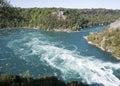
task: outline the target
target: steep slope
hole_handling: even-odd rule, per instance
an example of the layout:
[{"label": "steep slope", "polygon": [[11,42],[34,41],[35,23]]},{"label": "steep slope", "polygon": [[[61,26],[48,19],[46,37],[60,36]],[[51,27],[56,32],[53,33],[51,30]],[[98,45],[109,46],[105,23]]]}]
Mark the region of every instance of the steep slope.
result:
[{"label": "steep slope", "polygon": [[109,28],[108,28],[103,31],[98,33],[94,33],[89,35],[86,37],[90,44],[96,45],[98,47],[107,52],[109,52],[115,57],[120,60],[120,19],[119,19],[114,22],[110,24]]}]

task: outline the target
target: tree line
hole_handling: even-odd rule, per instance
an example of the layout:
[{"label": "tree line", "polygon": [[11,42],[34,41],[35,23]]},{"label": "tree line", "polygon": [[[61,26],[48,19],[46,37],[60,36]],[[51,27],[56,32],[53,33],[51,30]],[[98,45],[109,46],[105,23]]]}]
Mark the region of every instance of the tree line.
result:
[{"label": "tree line", "polygon": [[40,29],[46,30],[61,29],[79,30],[84,28],[93,26],[98,25],[108,24],[114,21],[120,17],[120,10],[102,9],[75,9],[57,8],[20,8],[12,7],[8,2],[4,0],[0,0],[0,28],[17,27],[36,27]]}]

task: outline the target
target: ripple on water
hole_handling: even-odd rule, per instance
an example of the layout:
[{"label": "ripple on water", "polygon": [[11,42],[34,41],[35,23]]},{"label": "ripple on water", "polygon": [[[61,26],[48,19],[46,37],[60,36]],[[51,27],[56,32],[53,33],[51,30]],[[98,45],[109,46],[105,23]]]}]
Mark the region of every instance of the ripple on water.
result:
[{"label": "ripple on water", "polygon": [[[118,86],[120,85],[120,81],[114,74],[114,70],[120,69],[120,63],[118,63],[104,62],[94,57],[90,56],[89,55],[89,59],[87,56],[83,56],[79,55],[77,49],[69,50],[64,47],[59,47],[56,45],[60,45],[58,41],[54,43],[49,40],[51,39],[49,36],[49,38],[45,36],[42,34],[36,35],[31,33],[29,34],[24,36],[18,39],[13,40],[9,42],[7,46],[13,50],[16,55],[19,55],[19,58],[24,60],[29,64],[40,65],[41,62],[43,62],[43,64],[51,66],[51,67],[60,71],[61,71],[62,75],[61,76],[63,79],[67,81],[76,79],[81,80],[83,81],[81,82],[85,82],[89,84],[94,83],[101,83],[105,85],[106,86]],[[58,76],[57,72],[53,74],[56,76]],[[76,47],[74,44],[73,46],[76,48]]]}]

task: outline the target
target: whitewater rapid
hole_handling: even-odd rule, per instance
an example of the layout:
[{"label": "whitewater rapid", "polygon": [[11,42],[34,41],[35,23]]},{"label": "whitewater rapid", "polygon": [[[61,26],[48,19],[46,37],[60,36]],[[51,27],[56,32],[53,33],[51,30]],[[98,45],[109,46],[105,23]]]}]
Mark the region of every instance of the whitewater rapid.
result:
[{"label": "whitewater rapid", "polygon": [[[43,62],[45,66],[46,65],[51,66],[51,67],[60,71],[62,79],[66,81],[71,79],[80,80],[83,82],[90,84],[95,83],[103,84],[106,86],[120,86],[120,81],[114,74],[114,70],[116,70],[120,69],[120,63],[105,62],[92,56],[83,56],[78,52],[76,48],[72,50],[66,49],[66,45],[65,47],[60,41],[56,42],[57,41],[52,41],[52,37],[39,33],[37,35],[31,32],[28,33],[24,34],[22,34],[24,35],[17,39],[14,39],[8,42],[7,47],[13,50],[15,54],[19,56],[18,58],[22,59],[23,60],[28,64],[34,64],[34,66],[40,65],[40,62]],[[57,74],[56,72],[56,76],[58,76]],[[74,45],[73,45],[73,46],[77,47]]]}]

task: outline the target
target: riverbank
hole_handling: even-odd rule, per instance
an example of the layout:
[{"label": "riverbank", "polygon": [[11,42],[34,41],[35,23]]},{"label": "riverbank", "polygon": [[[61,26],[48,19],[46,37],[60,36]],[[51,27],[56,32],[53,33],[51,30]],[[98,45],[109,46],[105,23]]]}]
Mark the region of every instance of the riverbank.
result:
[{"label": "riverbank", "polygon": [[109,25],[109,27],[102,31],[98,33],[89,34],[86,38],[89,43],[94,45],[100,48],[100,49],[109,53],[117,59],[120,60],[120,19],[117,20]]},{"label": "riverbank", "polygon": [[86,35],[85,37],[83,38],[87,40],[89,44],[94,45],[104,51],[106,50],[97,44],[93,43],[90,41],[89,42]]},{"label": "riverbank", "polygon": [[108,24],[101,24],[93,26],[92,26],[79,29],[80,30],[73,30],[69,28],[65,29],[67,28],[57,28],[49,29],[45,29],[37,27],[26,27],[28,26],[22,27],[10,27],[4,28],[0,28],[0,30],[6,30],[9,29],[7,30],[14,29],[22,29],[20,28],[25,29],[32,29],[44,31],[48,31],[61,32],[69,32],[67,33],[74,32],[78,32],[82,30],[88,29],[93,27],[102,26],[106,26]]},{"label": "riverbank", "polygon": [[[79,30],[66,29],[62,28],[54,29],[43,29],[36,27],[9,27],[11,28],[7,27],[9,28],[1,28],[0,30],[5,30],[9,29],[7,30],[16,29],[22,29],[20,28],[25,29],[32,29],[44,31],[48,31],[61,32],[69,32],[67,33],[72,32],[78,32]],[[82,29],[81,28],[81,30],[82,30]]]},{"label": "riverbank", "polygon": [[88,43],[97,47],[103,51],[110,53],[110,54],[118,60],[120,60],[120,58],[114,55],[113,54],[113,53],[107,50],[106,50],[101,46],[88,40],[88,37],[87,39],[88,36],[85,36],[84,39],[85,39],[89,42]]},{"label": "riverbank", "polygon": [[57,77],[51,76],[48,77],[48,76],[39,77],[34,79],[28,76],[22,76],[7,74],[2,74],[4,75],[0,75],[0,86],[90,86],[88,84],[84,84],[84,83],[78,81],[74,81],[66,83],[63,81],[58,79]]},{"label": "riverbank", "polygon": [[69,29],[54,29],[51,31],[60,32],[73,32],[73,30]]}]

